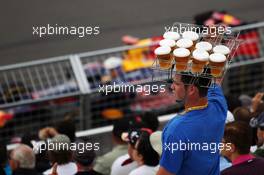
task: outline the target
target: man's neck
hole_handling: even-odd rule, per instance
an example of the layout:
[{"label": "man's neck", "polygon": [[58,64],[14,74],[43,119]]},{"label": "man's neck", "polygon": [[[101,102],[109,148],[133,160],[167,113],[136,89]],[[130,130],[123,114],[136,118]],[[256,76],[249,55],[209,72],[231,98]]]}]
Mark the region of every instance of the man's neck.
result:
[{"label": "man's neck", "polygon": [[208,105],[208,101],[207,97],[202,97],[204,98],[199,98],[195,100],[191,99],[193,100],[187,100],[187,102],[185,104],[185,109],[187,112],[190,108],[197,107],[206,107],[207,103]]},{"label": "man's neck", "polygon": [[77,164],[78,168],[78,172],[84,172],[91,171],[92,170],[92,166],[83,166],[79,164]]}]

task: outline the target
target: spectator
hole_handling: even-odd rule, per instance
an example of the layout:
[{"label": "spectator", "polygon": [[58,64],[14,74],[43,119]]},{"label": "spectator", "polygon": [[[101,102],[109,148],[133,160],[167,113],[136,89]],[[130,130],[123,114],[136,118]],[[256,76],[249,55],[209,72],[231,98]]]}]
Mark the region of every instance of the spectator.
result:
[{"label": "spectator", "polygon": [[248,108],[244,107],[236,107],[238,108],[234,109],[233,113],[235,121],[241,121],[245,122],[249,124],[249,122],[251,118],[251,114]]},{"label": "spectator", "polygon": [[159,154],[153,149],[151,144],[150,141],[150,135],[152,131],[148,129],[140,129],[142,130],[138,130],[132,131],[129,138],[130,142],[135,138],[137,140],[135,146],[135,148],[133,152],[133,159],[137,162],[138,166],[139,167],[135,169],[128,174],[131,175],[156,175],[156,174],[158,170],[159,158]]},{"label": "spectator", "polygon": [[223,139],[223,143],[225,143],[225,147],[223,151],[222,150],[222,154],[226,157],[232,162],[232,166],[222,171],[221,175],[239,175],[243,174],[252,175],[257,175],[264,174],[264,159],[260,158],[257,158],[250,154],[251,138],[251,131],[249,127],[246,123],[237,121],[229,123],[228,123],[225,128],[224,136]]},{"label": "spectator", "polygon": [[112,151],[109,152],[104,155],[99,157],[96,159],[96,163],[94,169],[95,171],[105,175],[109,175],[111,171],[111,167],[114,161],[119,157],[127,153],[128,146],[126,142],[122,140],[121,136],[123,132],[128,132],[128,130],[132,128],[138,127],[142,124],[134,120],[130,120],[126,118],[122,118],[114,122],[114,125],[112,133],[112,139],[115,146],[113,147]]},{"label": "spectator", "polygon": [[10,165],[12,169],[13,173],[13,175],[36,175],[38,174],[36,170],[35,169],[35,155],[33,151],[33,149],[26,145],[22,144],[16,148],[11,152],[10,157]]},{"label": "spectator", "polygon": [[[80,150],[77,150],[75,151],[73,156],[78,168],[78,172],[74,175],[101,175],[101,174],[94,171],[93,168],[93,163],[96,156],[95,152],[92,150],[84,149],[83,153],[82,151],[81,153]],[[87,143],[79,139],[79,141],[75,143],[77,144],[81,144],[85,145]]]},{"label": "spectator", "polygon": [[[137,168],[137,164],[135,160],[134,162],[133,156],[133,152],[135,149],[135,145],[138,138],[133,139],[129,139],[132,141],[129,141],[128,137],[130,136],[132,136],[127,133],[123,133],[122,135],[122,139],[127,142],[128,142],[128,154],[123,155],[116,159],[113,164],[111,168],[111,175],[128,175],[133,169]],[[131,133],[130,131],[129,133]]]},{"label": "spectator", "polygon": [[251,127],[257,128],[257,131],[258,147],[256,151],[253,153],[257,156],[259,156],[264,158],[264,112],[263,112],[256,118],[252,118],[251,122],[250,123]]},{"label": "spectator", "polygon": [[[71,141],[70,140],[66,135],[59,134],[57,135],[51,139],[51,141],[46,144],[51,147],[48,151],[49,159],[52,164],[57,164],[56,168],[57,172],[58,175],[73,175],[77,173],[77,166],[76,164],[72,162],[72,151],[68,148],[70,148]],[[52,173],[53,168],[47,170],[42,174],[48,175]],[[51,151],[51,148],[55,148],[53,149]]]}]

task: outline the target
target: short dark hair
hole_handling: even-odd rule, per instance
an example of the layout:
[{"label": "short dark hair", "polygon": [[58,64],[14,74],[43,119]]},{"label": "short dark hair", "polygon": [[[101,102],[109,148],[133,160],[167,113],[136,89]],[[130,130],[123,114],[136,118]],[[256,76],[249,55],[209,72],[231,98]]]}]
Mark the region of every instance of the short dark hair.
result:
[{"label": "short dark hair", "polygon": [[60,134],[64,134],[68,136],[73,143],[75,140],[75,130],[76,132],[75,122],[73,118],[67,118],[57,123],[56,128],[56,129]]},{"label": "short dark hair", "polygon": [[[92,165],[93,162],[96,156],[95,151],[93,149],[89,150],[90,149],[84,149],[83,153],[82,151],[81,153],[80,150],[75,150],[73,154],[73,157],[76,162],[83,166],[88,166]],[[85,142],[84,140],[78,139],[80,140],[76,141],[76,144],[84,144],[84,145],[89,142]]]},{"label": "short dark hair", "polygon": [[72,161],[72,151],[68,150],[62,150],[58,151],[48,151],[49,159],[52,163],[56,163],[54,162],[58,163],[58,165],[66,164]]},{"label": "short dark hair", "polygon": [[249,125],[244,122],[239,121],[235,121],[227,124],[226,123],[224,134],[224,139],[226,143],[230,143],[234,144],[239,154],[247,154],[251,151],[250,150],[252,139],[252,132],[249,126]]},{"label": "short dark hair", "polygon": [[143,158],[144,164],[150,166],[157,166],[159,163],[159,156],[157,152],[152,148],[150,141],[150,134],[148,132],[144,131],[142,131],[138,140],[137,146],[136,149],[139,152],[137,153],[143,156]]},{"label": "short dark hair", "polygon": [[251,114],[248,108],[244,107],[238,107],[234,109],[233,113],[235,121],[243,121],[249,124],[249,122],[251,118]]},{"label": "short dark hair", "polygon": [[181,75],[181,79],[185,86],[186,88],[188,85],[192,85],[196,86],[199,92],[199,96],[202,97],[206,97],[208,92],[209,87],[211,84],[212,78],[209,76],[208,76],[210,73],[210,69],[208,68],[206,69],[205,69],[203,74],[200,76],[196,76],[190,73],[183,74]]}]

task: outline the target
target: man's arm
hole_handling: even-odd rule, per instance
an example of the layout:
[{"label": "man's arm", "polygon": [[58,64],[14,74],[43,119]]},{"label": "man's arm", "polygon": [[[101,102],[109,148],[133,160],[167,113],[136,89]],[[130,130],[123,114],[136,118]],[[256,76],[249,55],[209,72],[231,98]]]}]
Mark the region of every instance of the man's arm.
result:
[{"label": "man's arm", "polygon": [[216,99],[220,98],[224,98],[224,94],[223,94],[221,86],[222,80],[223,79],[217,78],[212,88],[211,86],[208,90],[208,99],[211,99],[218,98]]},{"label": "man's arm", "polygon": [[174,175],[176,174],[172,174],[166,170],[166,169],[161,166],[160,166],[158,171],[156,175]]}]

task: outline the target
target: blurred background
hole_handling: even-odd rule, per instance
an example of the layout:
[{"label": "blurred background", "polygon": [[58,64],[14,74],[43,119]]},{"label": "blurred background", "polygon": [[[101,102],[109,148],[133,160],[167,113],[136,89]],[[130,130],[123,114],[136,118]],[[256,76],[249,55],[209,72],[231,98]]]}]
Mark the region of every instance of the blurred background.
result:
[{"label": "blurred background", "polygon": [[[0,139],[10,143],[19,143],[30,138],[36,139],[38,129],[48,126],[54,126],[67,119],[73,120],[78,137],[91,137],[94,141],[98,141],[103,145],[109,145],[100,150],[101,154],[111,149],[110,133],[112,129],[111,125],[114,120],[126,117],[135,117],[148,115],[154,117],[162,116],[166,118],[158,118],[164,125],[182,106],[176,103],[168,84],[165,93],[152,93],[147,96],[143,93],[112,93],[107,96],[98,92],[99,85],[123,82],[133,84],[152,84],[152,76],[157,76],[151,68],[155,56],[153,52],[164,31],[164,26],[170,26],[175,22],[194,23],[202,25],[208,22],[221,23],[234,27],[236,33],[240,30],[240,39],[244,40],[234,56],[233,62],[223,84],[226,96],[237,99],[243,94],[253,97],[257,92],[264,90],[264,53],[264,23],[264,17],[263,13],[264,1],[250,0],[231,1],[227,0],[218,1],[202,0],[198,1],[192,0],[178,1],[172,0],[132,1],[122,0],[71,1],[67,0],[43,1],[28,0],[15,2],[9,1],[2,2],[0,9],[0,107],[1,111],[0,116]],[[100,35],[88,35],[82,38],[68,35],[38,37],[32,34],[32,27],[47,26],[47,24],[62,26],[100,26]],[[103,126],[107,128],[94,129]]]},{"label": "blurred background", "polygon": [[[157,36],[164,32],[164,25],[170,25],[174,22],[179,22],[194,23],[193,17],[197,14],[212,10],[225,10],[231,14],[246,22],[260,21],[264,20],[263,10],[264,6],[264,2],[256,0],[245,0],[235,1],[223,0],[219,1],[201,0],[197,1],[193,0],[163,0],[142,1],[140,0],[119,0],[111,1],[107,0],[85,1],[79,1],[73,2],[69,0],[43,1],[28,0],[24,2],[20,1],[15,2],[11,1],[3,1],[0,10],[0,18],[1,22],[0,35],[0,65],[12,64],[32,60],[94,50],[109,48],[122,45],[121,37],[127,34],[142,38]],[[71,36],[53,36],[41,38],[32,35],[32,26],[41,26],[46,24],[74,26],[100,26],[100,34],[96,36],[89,36],[82,38]]]}]

